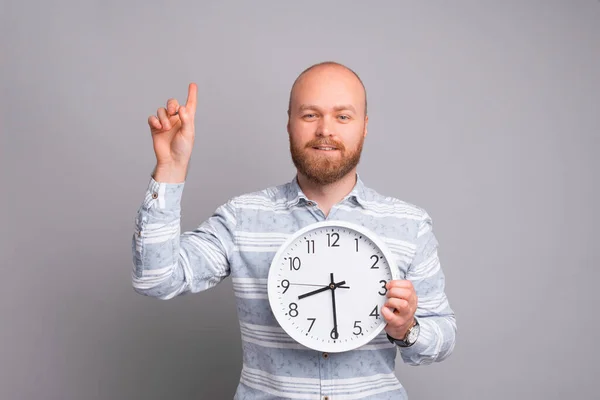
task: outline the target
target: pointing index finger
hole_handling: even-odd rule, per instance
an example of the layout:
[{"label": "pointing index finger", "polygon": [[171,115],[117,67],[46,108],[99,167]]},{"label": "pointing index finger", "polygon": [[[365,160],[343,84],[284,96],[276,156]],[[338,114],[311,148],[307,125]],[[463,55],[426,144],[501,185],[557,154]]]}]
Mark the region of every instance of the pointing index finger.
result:
[{"label": "pointing index finger", "polygon": [[189,84],[188,93],[188,95],[185,108],[187,112],[188,111],[193,114],[195,114],[196,109],[197,95],[197,85],[193,82]]}]

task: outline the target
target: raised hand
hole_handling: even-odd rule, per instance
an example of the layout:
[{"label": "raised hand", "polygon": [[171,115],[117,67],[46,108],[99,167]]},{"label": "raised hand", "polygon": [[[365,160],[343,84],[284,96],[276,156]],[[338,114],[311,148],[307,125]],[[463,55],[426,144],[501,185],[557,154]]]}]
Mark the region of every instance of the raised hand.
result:
[{"label": "raised hand", "polygon": [[185,105],[179,105],[178,101],[172,98],[167,101],[166,108],[162,107],[157,110],[157,115],[152,115],[148,119],[153,141],[153,145],[157,161],[154,177],[157,181],[170,182],[180,182],[184,180],[193,148],[195,133],[194,122],[197,98],[197,87],[195,83],[190,83],[188,89],[188,97]]}]

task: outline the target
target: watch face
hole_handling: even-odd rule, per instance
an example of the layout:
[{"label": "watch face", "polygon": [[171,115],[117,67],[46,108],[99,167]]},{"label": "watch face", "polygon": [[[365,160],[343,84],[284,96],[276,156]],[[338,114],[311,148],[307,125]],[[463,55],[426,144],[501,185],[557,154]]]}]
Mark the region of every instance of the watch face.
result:
[{"label": "watch face", "polygon": [[273,259],[268,276],[268,295],[271,308],[279,324],[290,336],[303,345],[319,351],[336,352],[346,351],[362,346],[378,335],[386,324],[380,311],[387,298],[385,284],[393,279],[399,279],[399,272],[387,247],[375,234],[361,226],[340,221],[324,221],[305,227],[290,237],[281,247]]},{"label": "watch face", "polygon": [[419,333],[419,326],[414,326],[409,333],[406,341],[410,344],[413,344],[417,340]]}]

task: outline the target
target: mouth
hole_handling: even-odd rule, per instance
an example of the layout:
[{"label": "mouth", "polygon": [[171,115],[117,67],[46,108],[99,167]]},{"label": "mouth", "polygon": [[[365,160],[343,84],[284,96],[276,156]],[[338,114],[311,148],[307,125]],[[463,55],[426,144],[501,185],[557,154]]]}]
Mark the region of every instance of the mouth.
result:
[{"label": "mouth", "polygon": [[331,146],[316,146],[312,147],[312,149],[320,151],[334,151],[339,150],[335,147]]}]

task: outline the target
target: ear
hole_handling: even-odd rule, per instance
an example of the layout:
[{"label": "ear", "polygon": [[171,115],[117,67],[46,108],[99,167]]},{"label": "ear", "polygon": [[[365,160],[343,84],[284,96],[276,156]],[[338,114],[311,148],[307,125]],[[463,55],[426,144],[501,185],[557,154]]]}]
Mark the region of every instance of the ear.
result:
[{"label": "ear", "polygon": [[363,137],[366,137],[368,132],[368,128],[367,130],[368,124],[368,116],[369,115],[365,116],[365,120],[364,131]]}]

